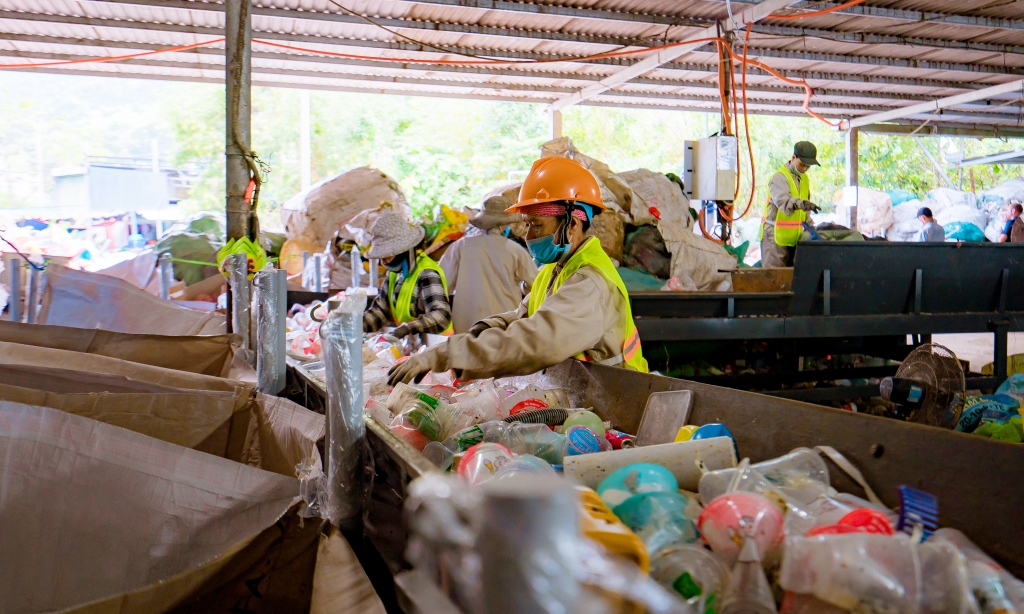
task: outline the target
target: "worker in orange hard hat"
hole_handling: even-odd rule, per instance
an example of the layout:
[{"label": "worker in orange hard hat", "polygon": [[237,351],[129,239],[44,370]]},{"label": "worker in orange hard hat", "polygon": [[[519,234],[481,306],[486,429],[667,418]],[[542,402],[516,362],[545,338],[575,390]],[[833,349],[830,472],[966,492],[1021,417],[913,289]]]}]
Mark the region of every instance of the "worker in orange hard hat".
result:
[{"label": "worker in orange hard hat", "polygon": [[575,161],[554,156],[536,161],[522,186],[517,203],[506,211],[523,214],[528,222],[527,246],[540,268],[531,290],[515,311],[494,315],[474,324],[468,333],[455,335],[442,343],[391,368],[389,383],[418,381],[427,373],[453,369],[460,380],[531,374],[571,358],[647,372],[631,310],[627,291],[610,258],[604,253],[597,238],[586,236],[594,216],[605,210],[599,185],[591,172]]}]

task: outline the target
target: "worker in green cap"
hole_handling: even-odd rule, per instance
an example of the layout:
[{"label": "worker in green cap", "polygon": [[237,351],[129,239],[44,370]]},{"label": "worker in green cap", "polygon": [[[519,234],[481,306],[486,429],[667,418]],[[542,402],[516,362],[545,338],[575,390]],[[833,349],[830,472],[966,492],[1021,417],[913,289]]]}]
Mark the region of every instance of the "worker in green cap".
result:
[{"label": "worker in green cap", "polygon": [[805,141],[795,143],[793,157],[776,172],[769,183],[769,199],[764,208],[759,239],[761,243],[761,264],[763,268],[793,266],[795,247],[803,232],[803,224],[808,218],[808,212],[817,212],[821,209],[810,199],[810,187],[807,172],[811,166],[819,166],[815,144]]}]

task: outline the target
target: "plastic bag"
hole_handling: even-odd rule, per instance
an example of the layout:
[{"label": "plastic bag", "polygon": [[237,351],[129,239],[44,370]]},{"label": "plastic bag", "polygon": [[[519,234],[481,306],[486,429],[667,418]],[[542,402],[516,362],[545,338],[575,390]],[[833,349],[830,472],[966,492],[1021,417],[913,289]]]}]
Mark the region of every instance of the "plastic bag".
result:
[{"label": "plastic bag", "polygon": [[475,423],[506,419],[508,414],[494,385],[492,379],[487,379],[476,383],[455,392],[452,398],[453,402],[463,414],[467,416]]},{"label": "plastic bag", "polygon": [[929,541],[945,541],[957,547],[967,560],[967,568],[971,590],[983,614],[1005,614],[1015,612],[1024,612],[1024,583],[1013,576],[981,550],[961,532],[955,529],[941,528],[934,533]]},{"label": "plastic bag", "polygon": [[404,384],[398,383],[388,398],[385,406],[397,416],[391,425],[393,431],[400,430],[406,434],[410,429],[416,431],[426,439],[421,449],[430,441],[443,441],[450,435],[469,425],[469,419],[456,407]]},{"label": "plastic bag", "polygon": [[862,612],[939,613],[957,614],[971,612],[973,603],[969,588],[965,559],[953,544],[939,541],[914,544],[905,534],[887,535],[857,534],[786,538],[779,582],[784,589],[798,593],[811,594],[822,600],[847,610]]},{"label": "plastic bag", "polygon": [[500,442],[517,455],[527,454],[536,456],[551,464],[558,465],[562,463],[565,440],[565,435],[556,433],[545,425],[514,422],[507,425],[501,438]]}]

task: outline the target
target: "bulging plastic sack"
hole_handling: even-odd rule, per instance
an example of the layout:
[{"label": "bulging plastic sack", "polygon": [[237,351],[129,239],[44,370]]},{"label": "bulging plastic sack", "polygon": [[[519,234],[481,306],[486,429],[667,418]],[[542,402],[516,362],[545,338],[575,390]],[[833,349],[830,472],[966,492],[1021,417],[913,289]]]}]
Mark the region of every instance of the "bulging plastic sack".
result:
[{"label": "bulging plastic sack", "polygon": [[827,466],[817,452],[806,448],[798,448],[786,455],[759,463],[747,465],[743,463],[738,467],[709,472],[702,477],[699,487],[700,498],[705,504],[730,491],[758,493],[772,501],[785,513],[794,512],[802,516],[807,516],[807,505],[828,493],[830,484]]},{"label": "bulging plastic sack", "polygon": [[942,541],[930,541],[916,545],[904,534],[889,536],[856,533],[841,535],[825,535],[814,537],[786,537],[779,582],[784,589],[798,593],[808,594],[846,610],[861,612],[887,612],[913,614],[965,614],[976,611],[968,580],[966,561],[954,544]]}]

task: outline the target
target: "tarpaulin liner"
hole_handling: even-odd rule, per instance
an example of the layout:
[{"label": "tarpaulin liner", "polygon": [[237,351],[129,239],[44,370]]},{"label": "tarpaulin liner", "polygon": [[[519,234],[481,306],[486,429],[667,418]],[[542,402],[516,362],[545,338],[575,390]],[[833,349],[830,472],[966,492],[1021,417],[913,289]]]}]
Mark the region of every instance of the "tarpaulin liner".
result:
[{"label": "tarpaulin liner", "polygon": [[[282,529],[275,525],[298,500],[298,481],[57,410],[0,401],[0,547],[0,611],[11,614],[65,610],[84,612],[166,612],[198,593],[213,591],[212,580],[228,572],[237,578],[240,564],[266,555],[269,537],[279,539]],[[262,546],[258,554],[246,548],[251,545]]]},{"label": "tarpaulin liner", "polygon": [[122,280],[104,275],[73,270],[51,263],[47,268],[48,281],[43,295],[38,323],[86,328],[100,328],[116,332],[173,335],[212,335],[226,332],[225,317],[221,314],[187,309],[156,297]]},{"label": "tarpaulin liner", "polygon": [[99,355],[80,353],[71,351],[0,342],[0,365],[21,365],[43,367],[59,367],[64,369],[125,376],[129,378],[172,387],[198,390],[233,391],[239,387],[253,388],[250,384],[240,381],[152,366]]},{"label": "tarpaulin liner", "polygon": [[[120,380],[78,372],[40,367],[5,367],[0,372],[0,399],[55,408],[119,426],[176,444],[200,450],[288,476],[295,476],[295,466],[304,461],[320,465],[320,456],[316,444],[325,434],[325,417],[285,399],[255,393],[248,387],[229,392],[171,389],[128,379]],[[75,387],[76,373],[83,381]]]},{"label": "tarpaulin liner", "polygon": [[385,614],[386,610],[350,545],[340,531],[330,525],[327,534],[320,534],[315,575],[313,579],[313,590],[310,614]]},{"label": "tarpaulin liner", "polygon": [[158,259],[157,253],[151,250],[147,250],[138,254],[133,258],[121,262],[112,266],[94,272],[124,280],[141,289],[146,289],[154,278]]},{"label": "tarpaulin liner", "polygon": [[324,179],[290,198],[281,207],[281,219],[288,239],[302,239],[324,248],[344,224],[363,211],[376,209],[387,201],[397,208],[409,211],[409,205],[397,182],[379,170],[364,166]]},{"label": "tarpaulin liner", "polygon": [[120,333],[98,329],[87,329],[49,325],[32,325],[0,320],[0,341],[107,356],[133,362],[207,375],[231,378],[233,358],[241,339],[236,335],[180,336],[151,335]]}]

